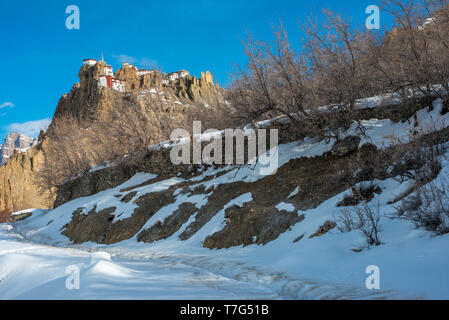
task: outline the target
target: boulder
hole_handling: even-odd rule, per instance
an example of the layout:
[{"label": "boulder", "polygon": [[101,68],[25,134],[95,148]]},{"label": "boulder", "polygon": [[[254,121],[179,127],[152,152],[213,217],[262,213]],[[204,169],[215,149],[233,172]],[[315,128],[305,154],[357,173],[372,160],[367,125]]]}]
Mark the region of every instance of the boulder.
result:
[{"label": "boulder", "polygon": [[321,226],[320,226],[318,230],[308,238],[311,238],[324,235],[325,234],[331,230],[336,227],[336,223],[333,221],[327,221]]},{"label": "boulder", "polygon": [[344,139],[337,142],[336,142],[331,151],[333,156],[339,157],[343,157],[348,155],[358,150],[358,146],[360,142],[360,138],[357,136],[349,136]]}]

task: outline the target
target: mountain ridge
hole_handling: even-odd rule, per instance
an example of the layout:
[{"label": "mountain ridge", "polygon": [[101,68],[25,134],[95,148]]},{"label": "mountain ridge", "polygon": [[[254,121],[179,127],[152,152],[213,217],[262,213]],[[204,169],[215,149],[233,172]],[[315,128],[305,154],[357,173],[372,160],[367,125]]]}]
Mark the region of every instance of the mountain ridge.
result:
[{"label": "mountain ridge", "polygon": [[12,155],[16,152],[26,152],[30,148],[37,144],[37,139],[33,139],[33,138],[21,133],[17,132],[13,132],[8,134],[4,140],[4,144],[0,144],[0,167],[4,165]]}]

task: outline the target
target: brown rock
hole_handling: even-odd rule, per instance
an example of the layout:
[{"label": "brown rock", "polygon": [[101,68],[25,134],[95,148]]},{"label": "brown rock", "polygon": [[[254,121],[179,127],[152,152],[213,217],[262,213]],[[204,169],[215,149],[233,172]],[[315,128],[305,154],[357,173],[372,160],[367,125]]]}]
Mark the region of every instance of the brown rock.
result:
[{"label": "brown rock", "polygon": [[318,230],[308,238],[311,238],[324,235],[325,234],[331,230],[336,227],[336,223],[332,221],[327,221],[321,226],[320,226]]},{"label": "brown rock", "polygon": [[48,209],[52,207],[55,197],[56,196],[49,191],[40,194],[36,183],[37,173],[45,160],[42,150],[42,143],[30,149],[25,153],[20,153],[12,156],[6,164],[0,168],[0,211],[6,210],[11,213],[17,211],[30,208]]},{"label": "brown rock", "polygon": [[332,155],[336,156],[337,157],[343,157],[348,155],[358,150],[358,146],[360,142],[360,138],[356,136],[349,136],[344,139],[340,141],[336,142],[332,149]]}]

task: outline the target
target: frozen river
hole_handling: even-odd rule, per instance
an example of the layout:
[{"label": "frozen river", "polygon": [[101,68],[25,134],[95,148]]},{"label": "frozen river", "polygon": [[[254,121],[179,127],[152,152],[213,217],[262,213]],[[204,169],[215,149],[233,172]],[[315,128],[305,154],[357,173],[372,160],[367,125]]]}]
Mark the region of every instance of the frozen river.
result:
[{"label": "frozen river", "polygon": [[23,242],[20,235],[13,233],[10,225],[0,225],[0,299],[190,299],[280,299],[278,295],[266,287],[252,283],[242,282],[209,272],[201,269],[162,259],[131,260],[111,257],[110,253],[102,252],[91,253],[82,250],[67,248],[60,248]]}]

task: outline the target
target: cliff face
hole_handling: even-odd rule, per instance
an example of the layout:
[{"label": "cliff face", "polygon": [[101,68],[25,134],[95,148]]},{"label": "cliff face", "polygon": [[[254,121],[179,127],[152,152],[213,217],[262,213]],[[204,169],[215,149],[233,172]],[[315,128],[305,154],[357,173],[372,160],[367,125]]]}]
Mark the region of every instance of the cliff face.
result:
[{"label": "cliff face", "polygon": [[[48,209],[53,208],[56,197],[56,190],[48,190],[40,193],[37,178],[37,174],[45,161],[45,152],[47,145],[51,142],[46,135],[41,135],[39,144],[29,149],[25,152],[19,152],[16,150],[10,157],[7,163],[0,168],[0,212],[5,211],[9,213],[30,208]],[[82,67],[79,73],[80,82],[75,84],[69,94],[64,94],[59,101],[54,115],[53,122],[57,117],[65,115],[71,115],[81,119],[85,119],[99,117],[102,113],[113,107],[116,100],[124,96],[124,94],[105,88],[98,88],[96,82],[106,63],[100,62],[91,67],[85,66]],[[26,142],[26,138],[21,140]],[[51,131],[52,123],[49,128]]]},{"label": "cliff face", "polygon": [[162,90],[162,77],[160,73],[156,71],[146,74],[139,76],[137,68],[133,66],[124,66],[115,72],[115,76],[116,78],[126,82],[126,91],[129,92],[136,92],[136,91],[153,89]]},{"label": "cliff face", "polygon": [[219,90],[214,84],[212,75],[208,70],[206,73],[202,72],[200,79],[191,76],[187,76],[171,83],[169,87],[173,89],[176,96],[184,99],[190,101],[209,104],[213,103],[217,96]]},{"label": "cliff face", "polygon": [[50,191],[39,195],[36,178],[39,168],[45,160],[42,149],[46,142],[31,148],[26,152],[20,153],[16,151],[5,165],[0,168],[0,211],[13,212],[28,208],[51,208],[55,198]]},{"label": "cliff face", "polygon": [[201,73],[201,78],[188,75],[169,82],[170,83],[163,84],[163,78],[162,74],[155,70],[150,73],[138,75],[138,68],[129,65],[125,66],[115,72],[115,77],[126,82],[126,92],[136,92],[153,89],[160,90],[173,95],[175,99],[179,99],[184,100],[189,103],[212,103],[217,94],[220,90],[214,83],[212,74],[208,71]]},{"label": "cliff face", "polygon": [[124,97],[124,93],[119,92],[102,87],[97,87],[97,81],[107,63],[100,61],[95,65],[90,67],[85,65],[80,69],[79,74],[80,82],[74,84],[69,94],[64,94],[59,101],[55,112],[53,120],[58,117],[68,114],[80,119],[93,119],[101,115],[101,113],[113,107],[115,101]]}]

